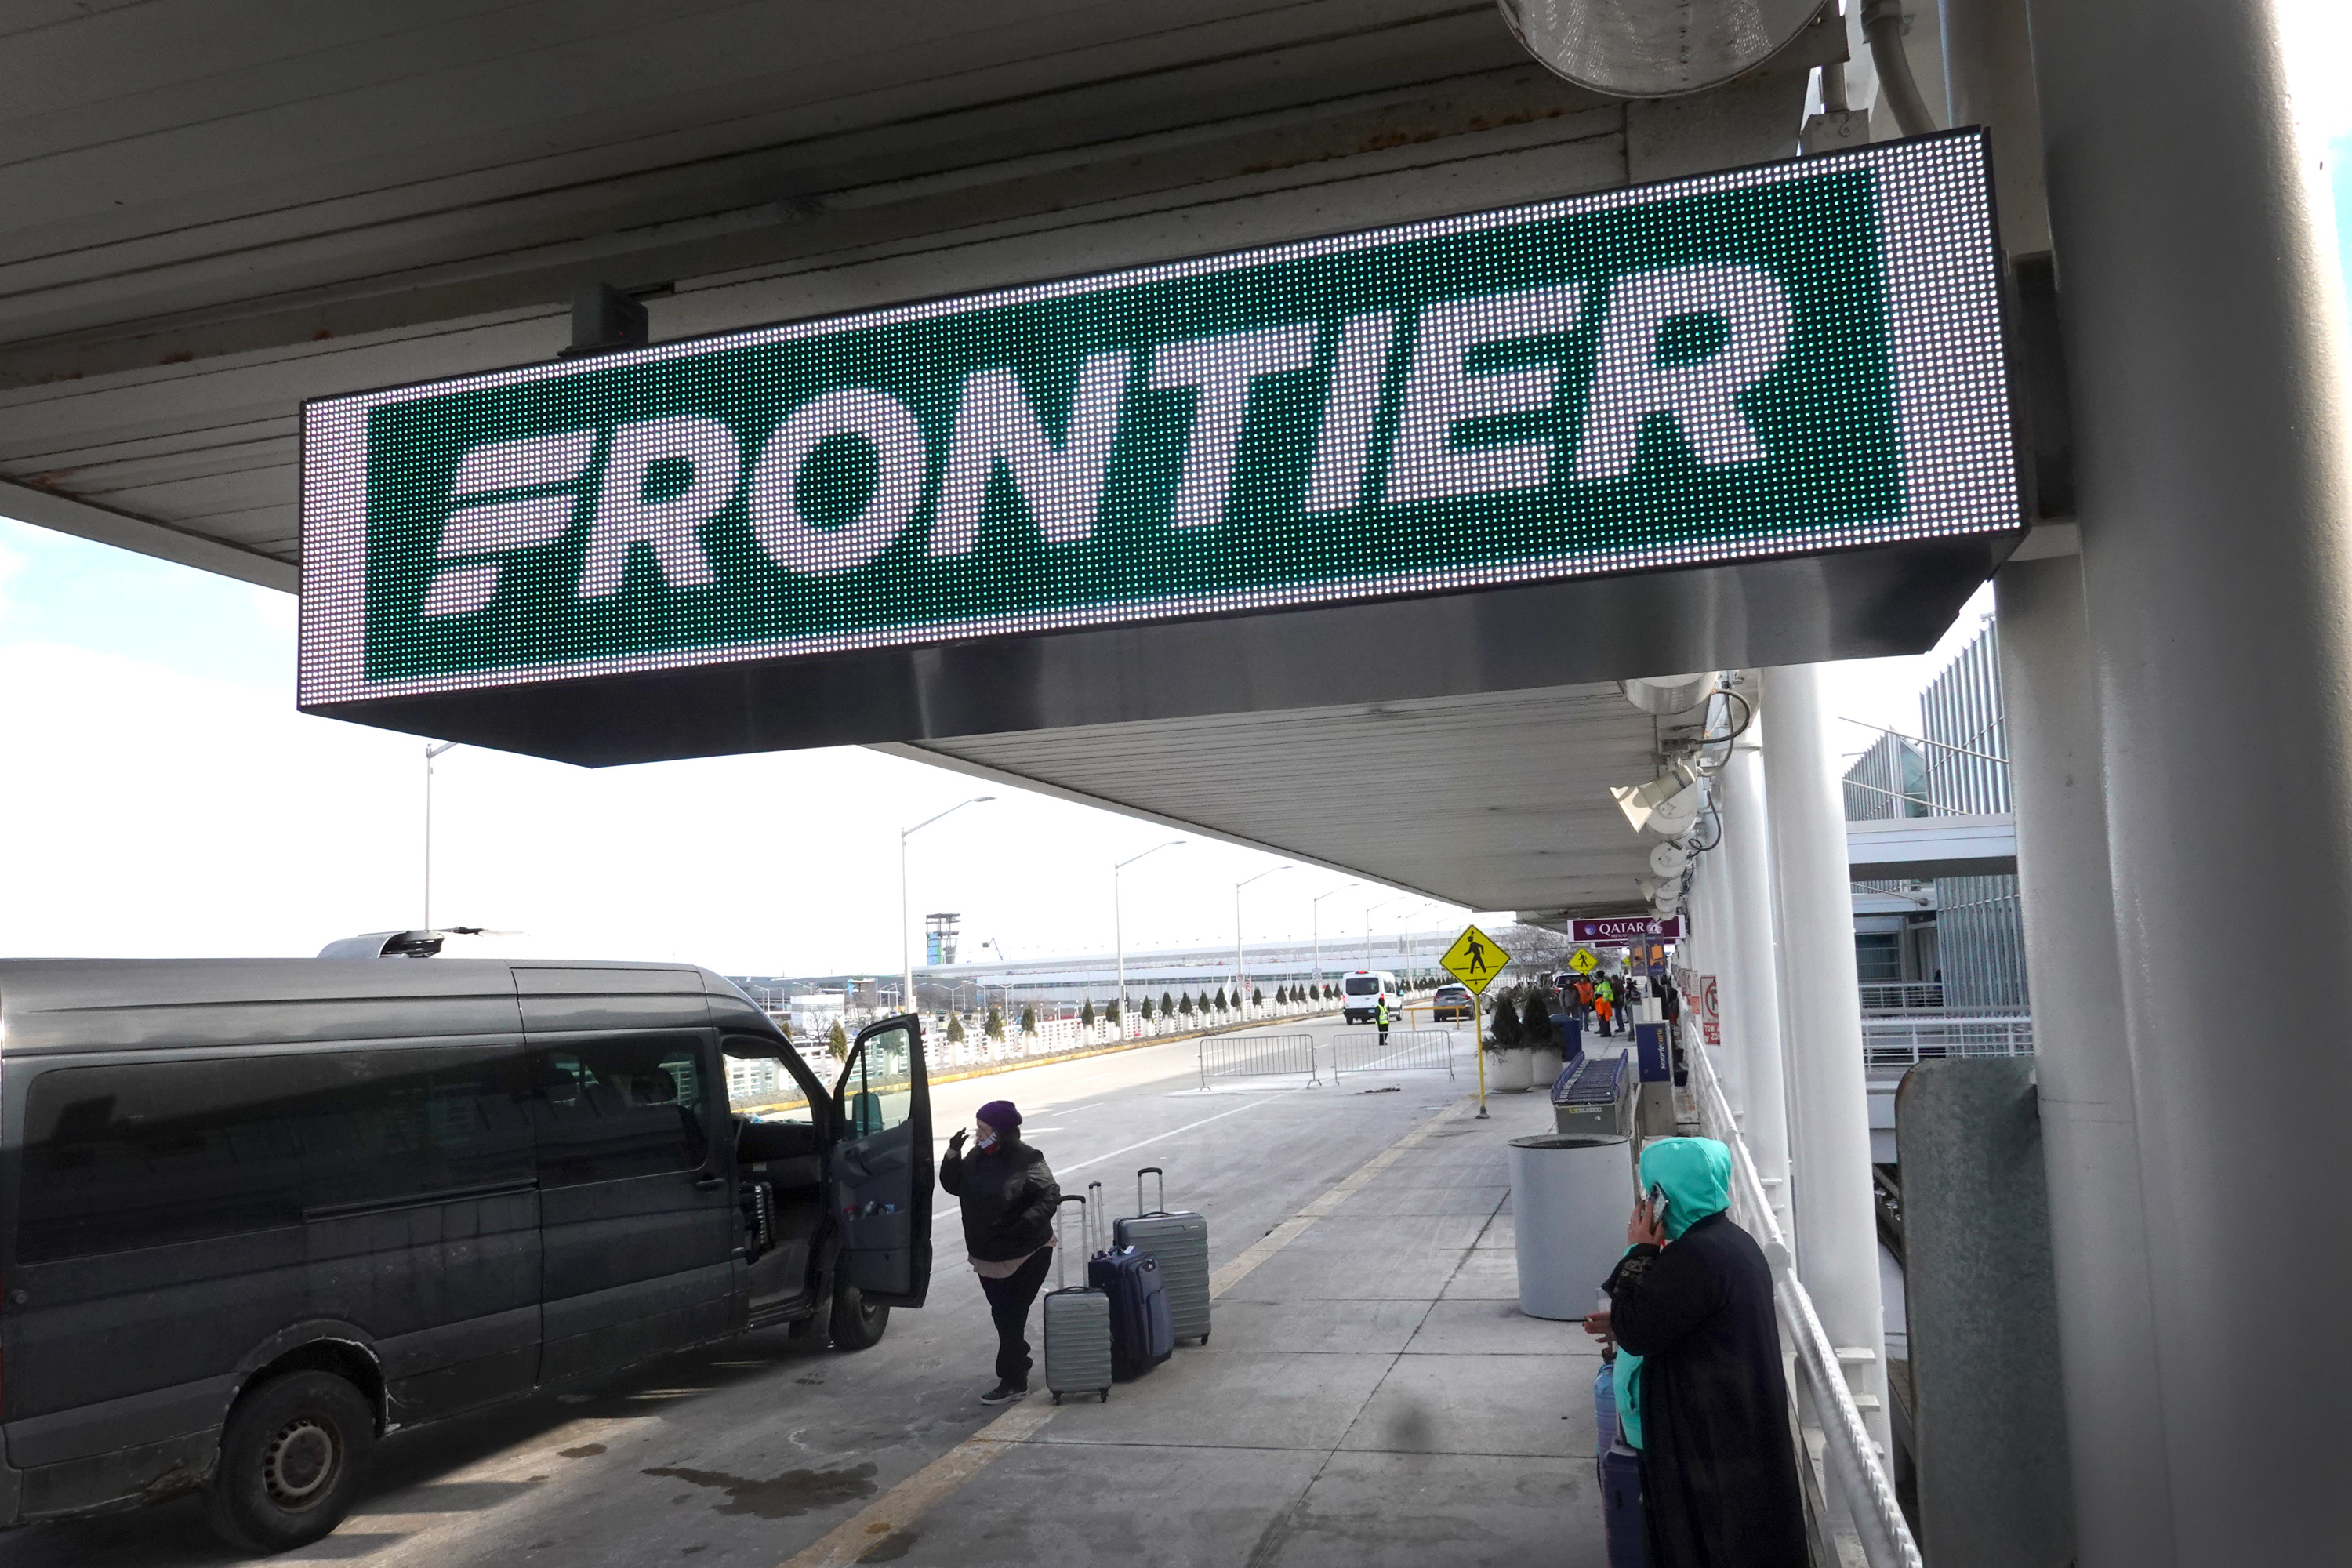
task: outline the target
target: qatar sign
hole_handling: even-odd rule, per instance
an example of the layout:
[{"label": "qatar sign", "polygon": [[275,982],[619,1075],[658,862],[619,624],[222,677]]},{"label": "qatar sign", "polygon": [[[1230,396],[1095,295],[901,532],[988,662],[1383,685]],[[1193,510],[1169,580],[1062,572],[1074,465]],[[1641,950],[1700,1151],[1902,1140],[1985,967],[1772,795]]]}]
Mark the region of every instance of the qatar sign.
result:
[{"label": "qatar sign", "polygon": [[1656,918],[1628,917],[1572,921],[1571,939],[1579,942],[1604,945],[1621,945],[1643,940],[1675,942],[1681,941],[1680,917]]},{"label": "qatar sign", "polygon": [[1423,596],[2015,531],[2021,524],[1983,139],[1967,132],[1697,178],[315,401],[303,411],[301,705],[364,718],[368,705],[479,692],[698,670],[788,672],[792,661]]}]

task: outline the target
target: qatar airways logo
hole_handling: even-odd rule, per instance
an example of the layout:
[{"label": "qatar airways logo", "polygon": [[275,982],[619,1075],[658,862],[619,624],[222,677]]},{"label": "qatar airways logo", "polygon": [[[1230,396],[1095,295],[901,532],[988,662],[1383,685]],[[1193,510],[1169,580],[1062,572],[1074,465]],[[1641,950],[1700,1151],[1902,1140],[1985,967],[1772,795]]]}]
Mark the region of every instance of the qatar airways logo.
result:
[{"label": "qatar airways logo", "polygon": [[[1084,550],[1097,538],[1122,454],[1134,471],[1120,491],[1172,535],[1215,530],[1229,522],[1249,431],[1273,397],[1311,411],[1312,438],[1276,444],[1285,471],[1257,478],[1300,521],[1624,480],[1651,440],[1696,473],[1762,463],[1772,455],[1745,401],[1781,362],[1790,342],[1791,305],[1781,281],[1756,266],[1697,265],[1432,302],[1083,353],[1060,396],[1045,399],[1010,365],[977,365],[929,416],[890,390],[853,384],[813,395],[764,430],[688,413],[474,445],[457,462],[421,615],[436,621],[484,611],[517,555],[570,545],[580,552],[571,595],[580,603],[612,599],[649,569],[662,591],[690,593],[717,585],[713,531],[739,523],[765,562],[797,579],[835,579],[866,567],[916,531],[922,560],[952,563],[981,547],[992,493],[1016,498],[1009,518],[1049,552]],[[842,464],[845,442],[863,492],[819,515],[807,503],[811,464]]]}]

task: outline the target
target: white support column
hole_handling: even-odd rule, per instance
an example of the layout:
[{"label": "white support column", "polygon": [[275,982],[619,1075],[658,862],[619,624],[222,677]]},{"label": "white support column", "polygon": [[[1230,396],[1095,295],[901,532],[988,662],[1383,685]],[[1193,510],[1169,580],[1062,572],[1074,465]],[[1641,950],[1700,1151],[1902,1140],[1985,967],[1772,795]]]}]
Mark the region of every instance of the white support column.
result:
[{"label": "white support column", "polygon": [[2076,1562],[2084,1568],[2168,1568],[2176,1561],[2169,1513],[2146,1500],[2161,1492],[2167,1469],[2132,1074],[2112,898],[2096,698],[2092,677],[2078,557],[2009,563],[1997,577],[2003,690],[2016,813],[2020,874],[2057,1297],[2057,1319],[2074,1498]]},{"label": "white support column", "polygon": [[[1719,996],[1728,958],[1730,910],[1725,847],[1721,844],[1700,856],[1688,897],[1688,921],[1684,962],[1695,977],[1713,975]],[[1749,1094],[1747,1058],[1728,1047],[1727,1035],[1725,1045],[1717,1048],[1714,1057],[1727,1101],[1736,1117],[1745,1123]],[[1686,1045],[1693,1047],[1704,1044],[1696,1012],[1696,995],[1684,997],[1683,1029]],[[1720,781],[1715,785],[1719,810]]]},{"label": "white support column", "polygon": [[[1760,747],[1764,720],[1760,713],[1737,744],[1717,781],[1722,787],[1725,837],[1720,851],[1726,874],[1727,952],[1719,990],[1726,1052],[1738,1058],[1748,1087],[1744,1131],[1784,1230],[1793,1232],[1790,1173],[1790,1138],[1769,845],[1770,821]],[[1755,700],[1755,682],[1748,682],[1746,694]]]},{"label": "white support column", "polygon": [[[2297,140],[2298,101],[2275,0],[2032,0],[2033,41],[2070,381],[2090,661],[2096,677],[2122,1000],[2133,1070],[2168,1474],[2135,1479],[2139,1504],[2170,1509],[2177,1562],[2194,1564],[2340,1563],[2352,1538],[2352,1362],[2339,1352],[2352,1268],[2338,1218],[2352,1184],[2352,1142],[2341,1124],[2352,1090],[2342,979],[2352,947],[2352,457],[2347,446],[2344,309],[2318,149]],[[2198,978],[2229,974],[2227,1007],[2199,1005]],[[2222,913],[2252,943],[2214,942]]]},{"label": "white support column", "polygon": [[1760,708],[1769,733],[1761,753],[1769,798],[1770,853],[1779,895],[1784,1063],[1789,1104],[1796,1266],[1835,1348],[1869,1352],[1867,1361],[1849,1363],[1850,1380],[1881,1453],[1891,1455],[1886,1412],[1883,1311],[1871,1170],[1867,1100],[1843,807],[1820,701],[1821,666],[1793,666],[1764,670]]}]

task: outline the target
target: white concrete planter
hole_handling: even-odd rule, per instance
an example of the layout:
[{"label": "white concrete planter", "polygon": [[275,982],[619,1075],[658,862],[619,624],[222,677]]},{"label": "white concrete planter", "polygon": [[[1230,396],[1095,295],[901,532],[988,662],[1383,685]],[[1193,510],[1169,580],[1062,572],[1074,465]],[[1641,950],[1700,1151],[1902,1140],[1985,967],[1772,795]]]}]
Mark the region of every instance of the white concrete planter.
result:
[{"label": "white concrete planter", "polygon": [[1488,1053],[1489,1089],[1505,1092],[1520,1092],[1531,1087],[1533,1067],[1533,1051],[1527,1047],[1512,1047],[1496,1053]]}]

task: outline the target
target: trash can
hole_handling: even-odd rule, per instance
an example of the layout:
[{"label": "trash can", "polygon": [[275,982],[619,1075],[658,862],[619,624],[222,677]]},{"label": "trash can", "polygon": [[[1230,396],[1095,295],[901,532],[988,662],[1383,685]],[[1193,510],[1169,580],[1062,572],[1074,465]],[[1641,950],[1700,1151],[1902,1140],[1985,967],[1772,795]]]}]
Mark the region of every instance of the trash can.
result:
[{"label": "trash can", "polygon": [[1630,1141],[1612,1134],[1552,1134],[1511,1140],[1509,1167],[1521,1309],[1528,1316],[1563,1321],[1580,1320],[1591,1310],[1595,1295],[1625,1249],[1624,1232],[1633,1196]]}]

